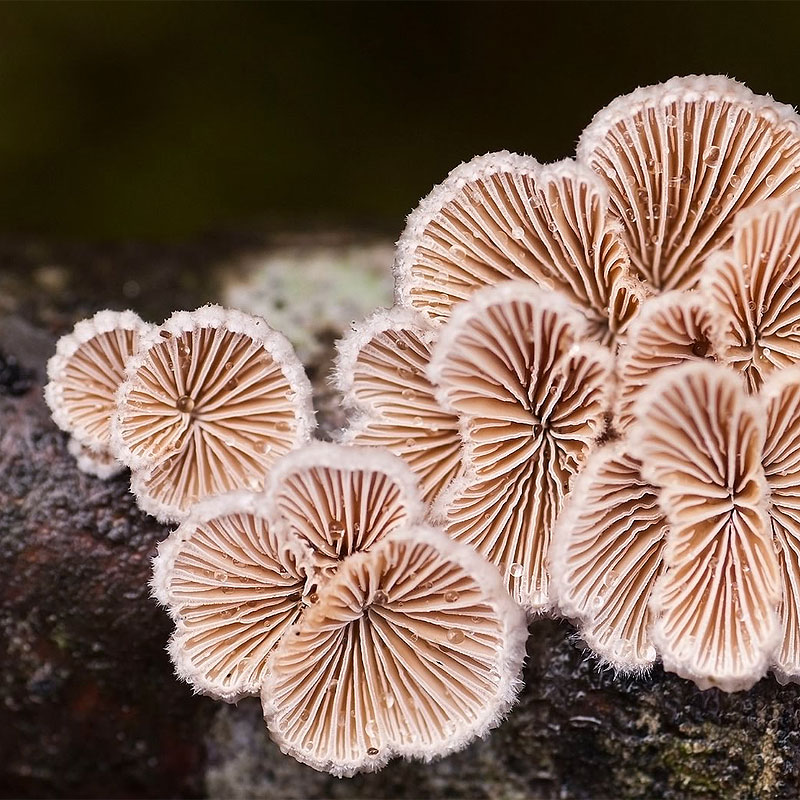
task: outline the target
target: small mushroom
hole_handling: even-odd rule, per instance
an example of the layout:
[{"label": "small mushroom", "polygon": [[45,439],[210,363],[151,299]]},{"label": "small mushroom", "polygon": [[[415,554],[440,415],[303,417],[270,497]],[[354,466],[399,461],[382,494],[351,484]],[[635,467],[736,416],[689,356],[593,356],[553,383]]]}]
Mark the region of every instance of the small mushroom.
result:
[{"label": "small mushroom", "polygon": [[585,341],[587,320],[559,293],[542,291],[529,282],[516,281],[481,290],[457,309],[436,344],[428,373],[438,388],[441,405],[459,415],[465,446],[466,474],[452,483],[436,506],[451,538],[471,544],[502,571],[515,598],[532,611],[544,610],[552,604],[546,560],[552,529],[572,482],[602,431],[610,395],[611,354],[605,347]]},{"label": "small mushroom", "polygon": [[623,226],[623,236],[634,268],[655,290],[688,289],[696,285],[707,256],[728,242],[732,217],[767,196],[783,196],[800,188],[800,119],[790,106],[777,103],[770,97],[754,95],[748,88],[724,76],[675,77],[663,84],[642,88],[616,99],[598,113],[582,135],[578,145],[578,160],[593,168],[608,187],[611,207]]},{"label": "small mushroom", "polygon": [[616,370],[618,382],[618,392],[614,422],[617,432],[624,432],[633,421],[635,401],[660,370],[689,361],[703,359],[720,360],[723,349],[720,339],[721,321],[709,305],[708,298],[697,292],[672,291],[648,299],[643,303],[640,314],[631,325],[624,345],[621,349]]},{"label": "small mushroom", "polygon": [[138,354],[127,365],[126,380],[119,390],[112,439],[117,457],[133,468],[132,490],[142,508],[162,520],[179,520],[185,518],[191,505],[205,497],[241,488],[260,490],[266,473],[278,457],[308,440],[313,424],[310,384],[288,341],[260,318],[210,305],[190,312],[176,312],[162,326],[143,337]]},{"label": "small mushroom", "polygon": [[637,422],[632,429],[631,449],[642,461],[642,477],[659,487],[659,502],[670,524],[663,556],[667,569],[655,586],[652,606],[657,615],[652,634],[667,669],[693,680],[702,688],[716,686],[730,692],[751,687],[768,669],[781,631],[775,609],[780,599],[780,573],[767,515],[768,489],[761,461],[765,438],[764,414],[755,400],[747,397],[741,377],[726,367],[699,362],[661,372],[637,405]]},{"label": "small mushroom", "polygon": [[751,390],[756,392],[771,372],[800,362],[800,204],[796,196],[765,201],[738,215],[732,223],[733,237],[729,247],[713,254],[707,261],[702,280],[704,290],[725,322],[722,330],[726,361],[745,373]]},{"label": "small mushroom", "polygon": [[422,314],[398,307],[379,312],[338,343],[336,381],[345,403],[355,414],[339,440],[343,443],[384,447],[403,458],[419,479],[425,501],[435,498],[460,470],[461,441],[458,430],[458,419],[440,406],[426,372],[436,331]]},{"label": "small mushroom", "polygon": [[123,468],[110,453],[111,421],[115,408],[115,395],[124,378],[125,365],[138,346],[139,339],[151,328],[132,311],[117,312],[104,310],[85,320],[78,322],[72,332],[59,340],[55,354],[49,361],[47,367],[49,382],[45,388],[45,398],[56,424],[71,435],[70,452],[75,455],[82,470],[103,478],[111,477]]},{"label": "small mushroom", "polygon": [[350,556],[320,592],[319,602],[309,609],[276,649],[262,693],[265,717],[272,736],[282,750],[307,765],[341,776],[381,769],[393,755],[429,759],[456,751],[500,722],[517,695],[527,632],[523,613],[509,598],[495,570],[475,553],[429,527],[408,526],[386,535],[371,550]]},{"label": "small mushroom", "polygon": [[589,169],[569,160],[544,167],[531,158],[503,151],[479,157],[458,167],[418,205],[399,241],[395,265],[397,303],[418,309],[437,324],[448,319],[454,305],[468,298],[479,288],[513,279],[530,279],[540,287],[562,291],[588,318],[590,336],[607,343],[620,334],[637,311],[643,292],[629,265],[628,256],[620,237],[621,225],[609,214],[608,193],[600,180]]},{"label": "small mushroom", "polygon": [[658,502],[658,489],[642,477],[640,461],[629,454],[627,442],[615,442],[593,453],[575,483],[557,523],[550,553],[550,566],[560,612],[578,621],[582,640],[606,662],[621,671],[643,671],[654,663],[657,654],[649,632],[655,618],[650,607],[654,584],[664,572],[663,552],[668,526]]},{"label": "small mushroom", "polygon": [[160,603],[166,607],[177,625],[168,647],[178,675],[197,690],[230,703],[245,695],[258,694],[265,675],[267,661],[280,637],[301,615],[311,575],[312,552],[298,539],[267,523],[263,498],[248,492],[236,492],[204,500],[193,507],[190,517],[159,546],[151,587]]}]

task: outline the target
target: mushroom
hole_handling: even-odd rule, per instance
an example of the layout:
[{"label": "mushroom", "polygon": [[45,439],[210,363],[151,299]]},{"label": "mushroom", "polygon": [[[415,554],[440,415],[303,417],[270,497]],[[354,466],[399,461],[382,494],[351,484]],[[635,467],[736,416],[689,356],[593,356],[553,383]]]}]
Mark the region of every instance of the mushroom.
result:
[{"label": "mushroom", "polygon": [[310,384],[288,341],[260,318],[212,305],[189,312],[176,312],[162,326],[142,337],[139,352],[128,364],[125,381],[118,392],[112,439],[117,457],[133,469],[131,487],[141,507],[163,521],[184,519],[191,505],[205,497],[240,488],[261,490],[266,472],[278,457],[308,440],[313,424]]},{"label": "mushroom", "polygon": [[503,151],[478,157],[452,171],[444,182],[432,190],[412,214],[399,241],[395,265],[397,303],[418,309],[437,324],[449,318],[453,306],[481,287],[512,279],[530,279],[542,288],[560,290],[587,316],[590,336],[607,343],[622,332],[636,312],[643,292],[629,267],[628,256],[620,237],[621,227],[608,211],[608,193],[600,180],[584,166],[568,160],[544,167],[531,158]]},{"label": "mushroom", "polygon": [[429,372],[443,406],[460,416],[467,474],[453,482],[437,503],[437,513],[451,538],[471,544],[502,571],[515,598],[532,611],[546,610],[552,604],[546,560],[552,529],[574,477],[602,431],[608,404],[612,357],[606,347],[585,341],[588,325],[584,317],[559,293],[543,291],[530,282],[516,281],[478,291],[469,302],[457,308],[435,346]]},{"label": "mushroom", "polygon": [[777,548],[781,586],[781,601],[778,609],[781,631],[781,639],[773,659],[773,671],[781,682],[800,680],[800,367],[793,367],[772,373],[762,389],[761,396],[766,413],[766,437],[762,462],[770,492],[769,513],[772,533]]},{"label": "mushroom", "polygon": [[45,389],[45,398],[56,424],[71,435],[70,452],[77,458],[79,469],[106,479],[119,472],[122,467],[110,452],[111,420],[115,407],[115,394],[124,377],[125,364],[137,348],[139,339],[150,329],[133,311],[118,312],[103,310],[88,319],[78,322],[71,333],[62,337],[57,344],[56,353],[48,360],[47,370],[49,381]]},{"label": "mushroom", "polygon": [[697,362],[661,372],[638,403],[636,425],[632,428],[631,449],[642,459],[642,477],[659,487],[659,502],[670,524],[663,556],[667,571],[657,581],[651,603],[657,617],[651,633],[667,669],[693,680],[701,688],[716,686],[730,692],[750,687],[768,668],[780,634],[776,608],[780,598],[779,567],[767,516],[768,489],[761,460],[765,439],[764,415],[756,401],[747,396],[739,374],[718,365]]},{"label": "mushroom", "polygon": [[577,148],[578,160],[593,168],[608,187],[611,207],[623,226],[622,234],[635,269],[655,290],[686,289],[695,286],[708,256],[728,242],[733,215],[769,196],[784,196],[800,187],[800,120],[791,107],[776,102],[769,96],[757,96],[741,84],[722,76],[675,77],[663,84],[642,88],[616,99],[597,114],[582,135]]},{"label": "mushroom", "polygon": [[723,349],[720,339],[721,321],[711,308],[707,298],[696,292],[670,291],[658,296],[649,298],[643,303],[640,313],[631,325],[617,364],[618,395],[616,403],[614,423],[617,432],[624,432],[633,421],[635,402],[641,393],[650,383],[658,371],[688,361],[702,359],[719,360]]},{"label": "mushroom", "polygon": [[381,769],[393,755],[429,760],[462,748],[470,741],[498,724],[516,698],[527,633],[524,616],[502,586],[496,571],[468,547],[453,542],[440,532],[426,527],[406,526],[389,533],[370,550],[349,556],[329,583],[321,588],[318,601],[284,638],[275,653],[262,692],[263,711],[272,736],[282,750],[307,765],[341,776]]},{"label": "mushroom", "polygon": [[388,311],[379,311],[339,342],[336,369],[336,383],[345,403],[354,413],[349,425],[343,432],[340,441],[346,444],[381,446],[402,457],[419,479],[424,500],[432,500],[455,477],[460,468],[460,440],[457,417],[445,411],[439,404],[426,373],[436,331],[423,315],[411,310],[396,307]]},{"label": "mushroom", "polygon": [[263,498],[255,494],[241,491],[207,499],[194,506],[189,517],[159,547],[151,583],[155,597],[166,607],[177,626],[168,646],[178,675],[197,690],[228,703],[259,692],[263,682],[267,661],[283,632],[299,618],[309,592],[312,558],[311,550],[299,540],[267,522]]},{"label": "mushroom", "polygon": [[603,661],[624,672],[640,672],[653,665],[657,654],[649,632],[654,620],[651,603],[654,585],[664,571],[663,551],[668,525],[658,502],[658,489],[641,476],[641,462],[629,454],[627,442],[614,442],[593,453],[575,483],[555,528],[550,554],[550,569],[560,612],[578,621],[582,639]]},{"label": "mushroom", "polygon": [[702,278],[703,288],[726,323],[722,329],[726,360],[746,374],[751,391],[756,391],[772,371],[800,362],[800,215],[800,197],[788,197],[766,201],[738,215],[732,223],[733,234],[730,246],[709,256]]}]

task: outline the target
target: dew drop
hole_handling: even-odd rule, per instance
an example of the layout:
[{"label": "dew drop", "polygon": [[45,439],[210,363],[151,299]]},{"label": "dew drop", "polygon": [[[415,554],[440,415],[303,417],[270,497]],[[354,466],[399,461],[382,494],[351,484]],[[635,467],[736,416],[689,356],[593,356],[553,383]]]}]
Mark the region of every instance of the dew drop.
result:
[{"label": "dew drop", "polygon": [[407,400],[412,400],[416,397],[416,393],[410,389],[404,389],[401,393],[402,397]]},{"label": "dew drop", "polygon": [[160,330],[160,336],[165,339],[169,339],[172,338],[172,334],[166,330],[162,330],[161,332]]},{"label": "dew drop", "polygon": [[377,590],[373,596],[373,603],[376,604],[383,605],[385,604],[390,600],[386,592],[382,590]]},{"label": "dew drop", "polygon": [[378,748],[372,747],[371,747],[367,750],[367,754],[372,757],[377,756],[379,752]]},{"label": "dew drop", "polygon": [[768,174],[765,179],[765,184],[767,188],[772,188],[775,184],[777,180],[775,174]]},{"label": "dew drop", "polygon": [[741,185],[741,177],[735,173],[731,175],[729,182],[732,188],[737,188]]},{"label": "dew drop", "polygon": [[384,706],[389,709],[395,705],[395,699],[393,694],[388,692],[383,694],[381,698]]},{"label": "dew drop", "polygon": [[175,405],[178,410],[183,413],[191,413],[195,406],[194,399],[187,395],[181,395],[176,401]]},{"label": "dew drop", "polygon": [[285,420],[282,420],[275,423],[275,429],[282,432],[287,432],[291,430],[291,423]]},{"label": "dew drop", "polygon": [[511,237],[516,240],[522,240],[524,237],[524,228],[517,226],[511,229]]},{"label": "dew drop", "polygon": [[453,603],[457,601],[459,597],[458,592],[450,590],[445,593],[444,596],[445,601],[449,603]]},{"label": "dew drop", "polygon": [[710,145],[703,153],[703,161],[710,166],[714,166],[718,164],[720,159],[720,148],[715,145]]},{"label": "dew drop", "polygon": [[512,577],[520,577],[523,573],[523,568],[522,564],[516,563],[512,563],[509,572]]},{"label": "dew drop", "polygon": [[311,592],[307,597],[308,602],[311,604],[315,604],[319,602],[319,595],[315,592]]},{"label": "dew drop", "polygon": [[402,351],[406,350],[408,346],[406,342],[401,338],[398,338],[396,342],[396,347],[397,349]]},{"label": "dew drop", "polygon": [[336,519],[331,519],[328,524],[328,531],[330,538],[334,541],[341,539],[344,533],[344,526],[340,520]]},{"label": "dew drop", "polygon": [[376,738],[378,734],[378,726],[374,719],[370,719],[365,725],[364,730],[365,734],[370,738]]},{"label": "dew drop", "polygon": [[253,443],[253,447],[254,451],[260,454],[264,454],[268,452],[271,448],[270,444],[262,440]]},{"label": "dew drop", "polygon": [[466,250],[462,247],[458,245],[453,245],[448,249],[453,258],[457,261],[463,261],[466,257]]},{"label": "dew drop", "polygon": [[415,631],[411,631],[409,635],[409,638],[412,643],[416,643],[419,639],[419,635]]},{"label": "dew drop", "polygon": [[450,643],[455,644],[459,644],[463,642],[465,638],[465,636],[463,632],[457,629],[451,629],[447,631],[447,639]]},{"label": "dew drop", "polygon": [[228,575],[225,571],[216,570],[213,574],[214,579],[219,582],[223,582],[228,579]]},{"label": "dew drop", "polygon": [[699,340],[695,340],[692,345],[691,349],[693,354],[698,357],[705,357],[708,352],[710,344],[708,340],[703,339]]}]

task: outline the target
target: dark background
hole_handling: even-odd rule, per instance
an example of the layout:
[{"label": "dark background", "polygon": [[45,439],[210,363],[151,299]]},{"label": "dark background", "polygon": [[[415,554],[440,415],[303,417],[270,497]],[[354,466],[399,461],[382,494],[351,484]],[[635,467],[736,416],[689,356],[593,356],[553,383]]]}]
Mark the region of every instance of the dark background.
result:
[{"label": "dark background", "polygon": [[116,3],[0,4],[0,232],[92,241],[103,239],[178,240],[216,229],[339,225],[400,233],[405,213],[453,166],[477,153],[504,148],[526,152],[544,161],[570,156],[579,133],[595,112],[617,94],[682,73],[724,72],[785,102],[800,103],[800,6],[794,3],[323,3]]}]

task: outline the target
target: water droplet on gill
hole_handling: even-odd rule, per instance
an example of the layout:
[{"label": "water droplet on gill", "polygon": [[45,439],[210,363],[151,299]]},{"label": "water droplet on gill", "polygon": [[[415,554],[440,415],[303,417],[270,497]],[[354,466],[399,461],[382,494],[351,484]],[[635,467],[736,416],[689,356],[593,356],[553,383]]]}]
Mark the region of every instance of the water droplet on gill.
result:
[{"label": "water droplet on gill", "polygon": [[228,575],[226,572],[219,570],[215,570],[213,574],[214,579],[219,582],[223,582],[228,579]]},{"label": "water droplet on gill", "polygon": [[191,413],[195,406],[195,401],[189,395],[182,395],[176,400],[175,407],[182,413]]},{"label": "water droplet on gill", "polygon": [[309,751],[313,749],[313,742],[310,740],[305,743],[305,748],[308,752]]},{"label": "water droplet on gill", "polygon": [[555,233],[557,231],[557,227],[556,222],[552,221],[547,225],[548,229],[551,233]]},{"label": "water droplet on gill", "polygon": [[694,341],[691,348],[694,356],[701,357],[705,357],[708,352],[710,344],[708,340],[699,339]]},{"label": "water droplet on gill", "polygon": [[419,639],[419,635],[415,631],[411,631],[409,635],[409,638],[412,643],[416,643]]},{"label": "water droplet on gill", "polygon": [[513,577],[520,577],[523,573],[523,568],[522,564],[516,563],[512,563],[509,570],[509,574]]},{"label": "water droplet on gill", "polygon": [[459,597],[458,592],[450,590],[445,593],[444,596],[445,602],[452,603],[457,601]]},{"label": "water droplet on gill", "polygon": [[741,177],[735,173],[731,175],[729,182],[731,187],[736,188],[740,187],[741,181]]},{"label": "water droplet on gill", "polygon": [[371,747],[367,750],[367,754],[372,757],[377,756],[379,752],[378,748],[372,747]]},{"label": "water droplet on gill", "polygon": [[319,602],[319,596],[316,592],[312,592],[306,597],[307,601],[311,604],[315,604]]},{"label": "water droplet on gill", "polygon": [[408,347],[406,341],[399,337],[396,341],[396,348],[399,350],[403,351],[407,349]]},{"label": "water droplet on gill", "polygon": [[276,422],[274,426],[277,431],[283,432],[287,432],[291,430],[291,423],[286,420],[281,420]]},{"label": "water droplet on gill", "polygon": [[381,695],[381,700],[383,705],[387,708],[392,708],[395,704],[395,700],[394,695],[388,692]]},{"label": "water droplet on gill", "polygon": [[271,445],[267,442],[262,440],[253,443],[253,448],[256,453],[262,454],[266,454],[271,449]]},{"label": "water droplet on gill", "polygon": [[227,372],[233,368],[233,363],[229,361],[224,364],[224,368]]},{"label": "water droplet on gill", "polygon": [[522,240],[524,237],[524,230],[521,226],[517,226],[512,228],[511,233],[511,237],[516,240]]},{"label": "water droplet on gill", "polygon": [[364,727],[364,731],[366,735],[370,738],[376,738],[378,734],[378,727],[376,722],[372,719],[367,721]]},{"label": "water droplet on gill", "polygon": [[262,484],[260,480],[253,476],[248,478],[247,483],[248,488],[253,491],[258,491],[262,489]]},{"label": "water droplet on gill", "polygon": [[404,389],[401,393],[402,397],[407,400],[412,400],[416,398],[416,394],[413,390],[409,389]]},{"label": "water droplet on gill", "polygon": [[711,145],[704,150],[702,158],[705,163],[710,166],[716,166],[720,160],[720,148],[715,145]]},{"label": "water droplet on gill", "polygon": [[238,385],[238,379],[234,377],[232,377],[227,381],[225,385],[227,389],[231,390],[236,388]]},{"label": "water droplet on gill", "polygon": [[463,261],[466,257],[466,250],[462,247],[458,245],[452,245],[449,249],[451,256],[457,261]]},{"label": "water droplet on gill", "polygon": [[160,336],[165,339],[169,339],[172,338],[172,334],[166,330],[162,330],[161,332],[160,330]]},{"label": "water droplet on gill", "polygon": [[332,541],[337,541],[342,538],[345,529],[343,523],[337,519],[331,519],[328,524],[328,533]]},{"label": "water droplet on gill", "polygon": [[675,127],[677,124],[677,117],[671,114],[667,114],[665,120],[668,127]]},{"label": "water droplet on gill", "polygon": [[463,632],[457,629],[451,629],[447,631],[447,640],[452,644],[459,644],[463,642],[465,638],[465,636]]},{"label": "water droplet on gill", "polygon": [[389,602],[389,598],[385,591],[378,589],[373,596],[373,604],[383,605]]}]

